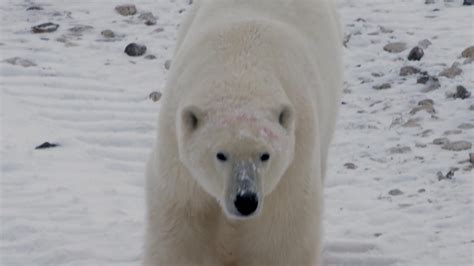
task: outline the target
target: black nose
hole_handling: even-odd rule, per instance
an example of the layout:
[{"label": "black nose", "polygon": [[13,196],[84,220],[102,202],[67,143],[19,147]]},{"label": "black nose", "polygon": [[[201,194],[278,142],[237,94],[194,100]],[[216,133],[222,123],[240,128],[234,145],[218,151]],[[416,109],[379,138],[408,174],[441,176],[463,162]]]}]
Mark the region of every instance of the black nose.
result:
[{"label": "black nose", "polygon": [[247,192],[242,194],[239,193],[236,198],[234,202],[234,204],[239,213],[243,215],[243,216],[247,216],[253,213],[257,209],[258,205],[258,199],[256,194],[251,192]]}]

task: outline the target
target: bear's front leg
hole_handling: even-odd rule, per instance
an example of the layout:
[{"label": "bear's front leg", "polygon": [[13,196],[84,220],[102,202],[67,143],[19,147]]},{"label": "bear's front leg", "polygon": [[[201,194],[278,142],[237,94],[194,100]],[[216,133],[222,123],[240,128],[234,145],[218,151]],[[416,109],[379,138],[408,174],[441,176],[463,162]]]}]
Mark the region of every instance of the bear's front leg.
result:
[{"label": "bear's front leg", "polygon": [[[218,265],[219,263],[215,260],[210,248],[209,234],[199,226],[192,223],[192,219],[185,219],[183,216],[183,219],[150,219],[148,227],[146,231],[146,245],[144,261],[144,266],[157,266],[180,265]],[[167,220],[166,222],[162,220]]]}]

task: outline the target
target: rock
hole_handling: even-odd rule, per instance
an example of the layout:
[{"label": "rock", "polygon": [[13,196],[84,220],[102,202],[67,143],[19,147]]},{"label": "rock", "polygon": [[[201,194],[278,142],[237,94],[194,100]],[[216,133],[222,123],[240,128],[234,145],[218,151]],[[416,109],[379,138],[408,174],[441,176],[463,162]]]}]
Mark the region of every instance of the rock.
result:
[{"label": "rock", "polygon": [[379,72],[372,72],[371,75],[373,77],[380,77],[384,76],[384,74]]},{"label": "rock", "polygon": [[162,27],[160,27],[156,29],[152,32],[156,33],[159,33],[164,31],[164,28]]},{"label": "rock", "polygon": [[353,170],[358,168],[357,167],[354,163],[347,162],[349,163],[345,163],[344,166],[345,168]]},{"label": "rock", "polygon": [[461,74],[462,73],[462,69],[457,66],[460,65],[455,63],[450,67],[448,68],[443,70],[439,75],[447,78],[453,78]]},{"label": "rock", "polygon": [[157,58],[155,55],[149,54],[151,55],[147,55],[143,58],[150,60],[153,60]]},{"label": "rock", "polygon": [[132,4],[125,4],[123,5],[119,5],[115,7],[115,9],[120,15],[124,16],[128,16],[135,15],[137,12],[136,6]]},{"label": "rock", "polygon": [[382,83],[384,84],[378,85],[373,86],[373,89],[378,90],[382,90],[391,88],[391,84],[387,83]]},{"label": "rock", "polygon": [[474,153],[469,153],[469,162],[472,164],[474,164]]},{"label": "rock", "polygon": [[418,46],[419,46],[424,49],[426,49],[433,44],[432,43],[430,40],[426,39],[425,39],[423,40],[419,42],[418,41]]},{"label": "rock", "polygon": [[33,33],[48,33],[56,31],[59,27],[59,25],[54,23],[48,22],[46,23],[40,24],[32,27],[31,29]]},{"label": "rock", "polygon": [[452,169],[445,175],[443,175],[443,173],[441,171],[437,172],[437,176],[439,181],[446,180],[446,179],[448,180],[452,180],[454,176],[455,171],[459,170],[457,169]]},{"label": "rock", "polygon": [[418,102],[419,107],[420,106],[432,106],[434,105],[434,101],[431,99],[425,99]]},{"label": "rock", "polygon": [[137,56],[142,56],[147,51],[147,47],[145,45],[134,43],[129,43],[131,44],[127,45],[124,51],[127,55],[136,57]]},{"label": "rock", "polygon": [[411,152],[411,148],[407,146],[404,146],[398,145],[394,147],[393,147],[388,150],[389,153],[394,154],[404,154],[410,152]]},{"label": "rock", "polygon": [[170,60],[166,60],[164,64],[165,69],[168,70],[170,69],[172,61]]},{"label": "rock", "polygon": [[452,151],[459,151],[468,150],[472,148],[472,143],[467,141],[453,141],[455,142],[450,142],[443,145],[442,148],[442,149]]},{"label": "rock", "polygon": [[27,8],[26,11],[34,11],[43,10],[43,8],[39,6],[31,6]]},{"label": "rock", "polygon": [[415,147],[420,148],[425,148],[428,146],[426,144],[420,143],[416,142],[418,143],[415,143]]},{"label": "rock", "polygon": [[115,33],[111,30],[109,29],[105,29],[107,30],[103,30],[101,33],[102,36],[106,38],[113,38],[115,37]]},{"label": "rock", "polygon": [[424,52],[422,48],[417,46],[416,45],[409,53],[407,59],[410,61],[420,61],[423,56],[424,56]]},{"label": "rock", "polygon": [[447,130],[442,134],[447,136],[454,135],[458,135],[462,133],[462,130],[457,129],[453,130]]},{"label": "rock", "polygon": [[427,137],[433,134],[434,132],[433,130],[429,129],[425,130],[423,130],[423,131],[417,134],[417,136],[426,137]]},{"label": "rock", "polygon": [[437,0],[425,0],[425,4],[434,4],[436,1]]},{"label": "rock", "polygon": [[474,111],[474,105],[470,105],[469,109],[470,111]]},{"label": "rock", "polygon": [[382,33],[387,33],[385,34],[389,33],[393,33],[394,31],[394,30],[383,26],[379,26],[380,30]]},{"label": "rock", "polygon": [[413,108],[409,113],[412,115],[413,115],[419,112],[420,111],[424,110],[428,113],[430,114],[434,114],[435,113],[435,109],[431,105],[429,106],[418,106]]},{"label": "rock", "polygon": [[77,25],[69,29],[69,31],[75,34],[81,34],[87,31],[91,31],[93,28],[93,26],[87,25]]},{"label": "rock", "polygon": [[393,189],[389,191],[388,194],[392,196],[397,196],[405,194],[399,189]]},{"label": "rock", "polygon": [[444,145],[450,143],[450,142],[448,138],[438,138],[433,140],[433,144],[438,145]]},{"label": "rock", "polygon": [[37,64],[27,59],[22,58],[18,57],[12,57],[14,58],[10,58],[3,60],[6,62],[10,64],[15,65],[26,67],[30,67],[37,66]]},{"label": "rock", "polygon": [[463,5],[466,6],[474,5],[474,0],[464,0]]},{"label": "rock", "polygon": [[464,86],[460,85],[456,87],[456,91],[453,96],[456,99],[460,98],[461,99],[466,99],[470,97],[471,95],[471,94]]},{"label": "rock", "polygon": [[415,107],[409,113],[413,115],[422,110],[424,110],[428,113],[433,114],[435,113],[435,110],[433,106],[434,102],[434,101],[430,99],[426,99],[421,101],[417,104],[419,105]]},{"label": "rock", "polygon": [[462,57],[467,58],[474,58],[474,46],[471,46],[467,48],[461,53]]},{"label": "rock", "polygon": [[34,148],[38,150],[39,149],[45,149],[52,148],[60,146],[59,144],[54,143],[44,142],[44,143]]},{"label": "rock", "polygon": [[474,129],[474,124],[467,123],[463,123],[459,125],[458,128],[461,129],[469,130],[470,129]]},{"label": "rock", "polygon": [[418,68],[411,66],[405,66],[401,68],[400,71],[399,75],[402,76],[406,76],[413,75],[421,72],[420,71]]},{"label": "rock", "polygon": [[425,73],[421,74],[423,75],[417,79],[417,83],[419,84],[423,84],[427,85],[423,88],[422,92],[429,92],[437,89],[441,87],[441,85],[438,78],[430,75],[425,72]]},{"label": "rock", "polygon": [[390,53],[400,53],[407,49],[407,47],[406,43],[400,42],[393,42],[388,44],[383,47],[384,50]]},{"label": "rock", "polygon": [[352,34],[346,34],[343,39],[343,46],[347,48],[348,46],[348,44],[352,36]]},{"label": "rock", "polygon": [[419,124],[420,120],[420,119],[416,118],[418,119],[410,119],[405,123],[401,126],[409,128],[420,127],[421,125]]},{"label": "rock", "polygon": [[149,99],[150,99],[154,102],[155,102],[159,101],[162,95],[162,93],[157,91],[155,91],[149,94]]},{"label": "rock", "polygon": [[146,25],[150,26],[152,25],[156,25],[157,22],[157,18],[150,12],[144,12],[139,15],[139,19],[140,19],[144,20]]},{"label": "rock", "polygon": [[374,233],[374,237],[379,237],[383,235],[382,233]]}]

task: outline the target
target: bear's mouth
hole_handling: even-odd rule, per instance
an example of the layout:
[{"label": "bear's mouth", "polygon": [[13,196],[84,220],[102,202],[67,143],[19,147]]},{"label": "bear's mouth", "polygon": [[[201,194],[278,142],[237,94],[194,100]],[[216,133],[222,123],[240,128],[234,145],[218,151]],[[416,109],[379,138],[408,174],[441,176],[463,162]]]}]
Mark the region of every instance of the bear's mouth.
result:
[{"label": "bear's mouth", "polygon": [[256,165],[251,161],[238,161],[233,167],[229,182],[227,184],[225,203],[224,207],[229,218],[246,219],[256,216],[260,211],[262,204],[261,181],[258,175]]}]

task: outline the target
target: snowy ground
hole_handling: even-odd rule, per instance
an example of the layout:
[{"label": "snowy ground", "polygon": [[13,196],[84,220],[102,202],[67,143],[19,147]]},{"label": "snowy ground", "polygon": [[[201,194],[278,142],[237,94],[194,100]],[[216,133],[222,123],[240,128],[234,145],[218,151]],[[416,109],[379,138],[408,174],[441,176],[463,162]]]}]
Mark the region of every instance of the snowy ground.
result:
[{"label": "snowy ground", "polygon": [[[0,10],[1,159],[0,266],[42,265],[139,265],[144,223],[144,163],[152,145],[159,104],[147,99],[149,92],[161,89],[166,77],[165,61],[171,58],[177,27],[188,7],[186,0],[151,0],[133,1],[140,11],[150,11],[158,17],[156,26],[147,26],[137,16],[123,17],[113,9],[123,1],[102,0],[62,1],[2,0]],[[325,261],[327,265],[473,265],[474,240],[473,171],[468,159],[474,148],[452,152],[432,143],[435,138],[447,137],[451,142],[460,140],[474,142],[474,98],[455,99],[445,96],[461,84],[474,93],[473,62],[465,64],[460,52],[474,43],[473,7],[462,6],[460,1],[442,1],[429,5],[423,0],[340,0],[341,12],[349,39],[346,51],[346,84],[326,187],[325,240]],[[453,78],[439,77],[440,88],[424,93],[425,85],[417,84],[417,75],[400,77],[399,69],[410,64],[435,76],[455,62],[459,62],[463,73]],[[157,59],[133,58],[122,53],[129,42],[139,42],[148,45],[147,54],[155,55]],[[419,62],[405,60],[409,50],[424,38],[432,42]],[[30,27],[45,22],[53,22],[61,25],[55,33],[31,34]],[[405,42],[408,49],[397,55],[382,50],[385,44],[397,41]],[[428,98],[434,101],[434,114],[430,108],[409,114],[418,102]],[[43,150],[33,149],[45,141],[60,143],[60,147]],[[438,181],[438,171],[444,174],[456,167],[452,179]],[[105,29],[113,30],[118,37],[108,40],[100,34]],[[377,91],[372,87],[389,82],[391,88]],[[74,32],[68,29],[80,25],[93,26]],[[25,10],[34,5],[42,6],[42,10]],[[7,60],[16,57],[30,61]]]}]

